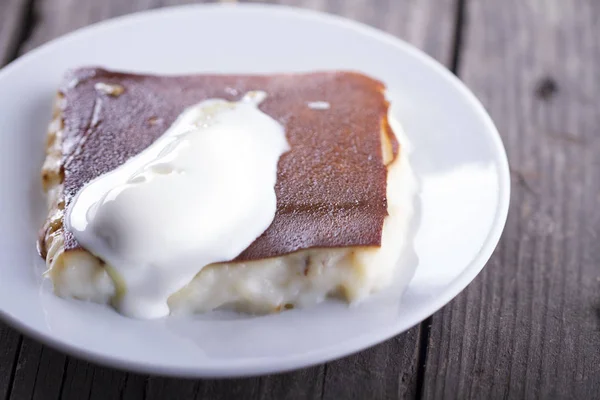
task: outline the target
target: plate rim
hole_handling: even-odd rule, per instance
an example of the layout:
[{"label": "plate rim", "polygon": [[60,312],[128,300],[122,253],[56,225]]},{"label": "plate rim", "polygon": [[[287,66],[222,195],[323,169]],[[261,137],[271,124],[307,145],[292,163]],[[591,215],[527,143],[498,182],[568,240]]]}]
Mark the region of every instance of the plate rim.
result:
[{"label": "plate rim", "polygon": [[349,28],[376,40],[385,42],[426,64],[447,81],[462,95],[474,112],[480,116],[494,148],[494,159],[498,174],[498,205],[493,219],[492,226],[476,256],[450,284],[442,290],[423,312],[424,318],[414,318],[409,321],[391,323],[367,336],[361,335],[346,341],[337,346],[274,360],[266,365],[253,362],[241,363],[234,367],[228,366],[209,367],[205,366],[179,367],[151,364],[79,347],[40,331],[0,308],[0,319],[20,332],[46,345],[72,356],[120,370],[156,375],[191,378],[209,378],[244,377],[283,372],[311,366],[348,356],[385,341],[419,324],[451,301],[470,284],[486,265],[497,246],[507,221],[510,199],[510,174],[507,154],[499,132],[482,104],[464,83],[439,62],[429,55],[398,37],[366,24],[337,15],[319,11],[284,5],[266,4],[218,4],[213,3],[172,6],[135,12],[98,22],[57,37],[19,57],[0,69],[0,81],[13,70],[18,68],[29,60],[52,50],[54,45],[75,40],[81,35],[100,28],[109,29],[113,25],[132,23],[156,14],[175,14],[183,12],[202,12],[228,9],[232,12],[261,12],[291,14],[298,17]]}]

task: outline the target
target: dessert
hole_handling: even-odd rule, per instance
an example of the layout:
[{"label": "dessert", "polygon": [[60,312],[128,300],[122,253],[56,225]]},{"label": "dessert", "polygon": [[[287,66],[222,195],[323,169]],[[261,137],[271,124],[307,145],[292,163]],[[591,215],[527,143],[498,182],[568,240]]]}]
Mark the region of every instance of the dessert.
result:
[{"label": "dessert", "polygon": [[[59,296],[112,304],[122,312],[135,317],[152,318],[170,313],[192,313],[224,308],[261,313],[317,303],[332,295],[356,302],[388,284],[392,278],[411,211],[411,177],[406,158],[388,121],[388,106],[381,83],[362,74],[350,72],[330,72],[261,76],[206,75],[167,77],[113,72],[97,68],[84,68],[69,72],[60,88],[48,137],[47,156],[42,173],[43,186],[48,195],[49,214],[40,234],[40,251],[47,263],[49,275]],[[217,153],[212,164],[203,166],[199,188],[190,183],[174,185],[172,177],[190,175],[189,171],[172,168],[179,163],[164,163],[164,148],[156,147],[172,132],[175,139],[191,129],[181,127],[182,122],[195,128],[199,143],[184,139],[195,152],[187,152],[188,167]],[[202,233],[198,213],[210,219],[207,203],[217,211],[211,227],[229,226],[218,236],[235,239],[242,228],[255,225],[255,218],[240,224],[240,218],[262,212],[265,216],[250,235],[224,253],[203,259],[194,249]],[[274,150],[264,153],[275,173],[270,179],[267,166],[255,174],[243,167],[262,163],[265,139]],[[223,140],[223,132],[239,134],[221,143],[201,142],[212,128],[215,139]],[[121,266],[143,258],[145,265],[139,279],[128,273],[138,265]],[[158,291],[162,291],[163,305],[142,306]],[[211,188],[210,192],[223,190],[220,196],[206,201],[202,188]],[[110,189],[115,196],[136,198],[111,203],[105,199]],[[272,190],[275,204],[271,213],[262,206]],[[171,273],[185,263],[188,272],[175,279]],[[155,208],[151,210],[141,201],[147,191]],[[221,179],[218,184],[210,181],[211,165]],[[120,175],[124,181],[106,185],[112,175]],[[240,133],[247,124],[250,137],[257,137],[255,142]],[[193,197],[177,196],[167,197],[169,193],[186,193]],[[219,200],[228,202],[233,219]],[[235,126],[230,126],[233,116],[241,118]],[[256,136],[268,130],[271,139]],[[101,180],[102,190],[91,189]],[[254,200],[256,190],[265,194]],[[145,185],[155,179],[162,184]],[[201,150],[213,145],[211,152]],[[154,145],[154,156],[148,156]]]}]

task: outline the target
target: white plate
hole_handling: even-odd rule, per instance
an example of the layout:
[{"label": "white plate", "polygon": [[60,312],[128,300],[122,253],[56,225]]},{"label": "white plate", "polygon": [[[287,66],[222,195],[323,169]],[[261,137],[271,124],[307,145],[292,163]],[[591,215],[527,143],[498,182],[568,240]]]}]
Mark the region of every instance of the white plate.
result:
[{"label": "white plate", "polygon": [[[506,156],[497,131],[479,102],[451,73],[424,54],[396,38],[360,24],[324,14],[289,8],[256,5],[248,6],[190,6],[146,12],[95,25],[52,42],[24,56],[0,72],[0,225],[5,233],[0,241],[0,315],[23,332],[68,353],[111,366],[152,373],[195,377],[252,375],[293,369],[334,359],[371,346],[414,326],[451,300],[476,276],[491,255],[505,223],[509,201],[509,174]],[[85,65],[98,65],[116,69],[161,73],[235,72],[258,73],[328,69],[356,69],[385,81],[389,97],[415,149],[410,160],[421,184],[416,230],[412,238],[416,256],[409,262],[418,263],[416,274],[402,299],[398,290],[387,290],[355,308],[331,301],[311,309],[295,310],[276,315],[256,317],[209,314],[197,318],[140,321],[124,318],[108,307],[58,299],[42,284],[38,274],[43,264],[35,250],[36,232],[44,217],[44,205],[39,185],[39,174],[52,99],[65,69]]]}]

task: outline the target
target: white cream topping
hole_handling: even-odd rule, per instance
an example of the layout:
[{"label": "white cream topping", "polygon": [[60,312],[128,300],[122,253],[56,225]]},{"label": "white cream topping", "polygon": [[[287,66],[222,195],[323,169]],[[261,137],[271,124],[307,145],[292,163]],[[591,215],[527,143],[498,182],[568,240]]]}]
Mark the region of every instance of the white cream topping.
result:
[{"label": "white cream topping", "polygon": [[185,110],[168,130],[148,148],[116,169],[93,180],[78,193],[65,218],[67,226],[81,245],[108,263],[113,279],[125,289],[114,298],[115,306],[126,315],[139,318],[158,318],[169,314],[167,299],[190,282],[205,265],[233,260],[269,227],[274,217],[276,208],[275,183],[279,157],[289,149],[283,126],[256,107],[265,98],[266,92],[249,92],[240,102],[229,102],[219,99],[207,100]]}]

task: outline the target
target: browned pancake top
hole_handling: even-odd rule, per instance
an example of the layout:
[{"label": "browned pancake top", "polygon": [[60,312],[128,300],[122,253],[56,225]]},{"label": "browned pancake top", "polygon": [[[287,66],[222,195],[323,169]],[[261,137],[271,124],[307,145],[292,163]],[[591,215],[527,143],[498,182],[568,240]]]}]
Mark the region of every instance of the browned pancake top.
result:
[{"label": "browned pancake top", "polygon": [[[65,99],[62,107],[64,124],[63,157],[65,201],[67,207],[83,185],[102,174],[112,170],[142,151],[163,133],[186,107],[210,98],[238,100],[249,90],[263,90],[269,95],[259,108],[284,126],[291,150],[280,158],[276,185],[277,209],[272,225],[235,260],[252,260],[278,256],[303,249],[354,246],[380,246],[383,221],[387,214],[386,185],[387,171],[383,161],[381,129],[387,125],[386,119],[388,104],[383,96],[383,84],[361,74],[349,72],[329,72],[291,75],[243,76],[209,75],[166,77],[118,73],[92,67],[69,72],[61,89]],[[115,96],[95,89],[96,83],[119,84],[125,91]],[[80,247],[71,232],[65,231],[65,250]],[[312,110],[306,103],[324,100],[330,104],[329,110]],[[391,138],[396,153],[398,144]]]}]

